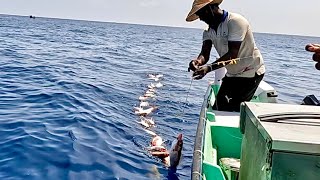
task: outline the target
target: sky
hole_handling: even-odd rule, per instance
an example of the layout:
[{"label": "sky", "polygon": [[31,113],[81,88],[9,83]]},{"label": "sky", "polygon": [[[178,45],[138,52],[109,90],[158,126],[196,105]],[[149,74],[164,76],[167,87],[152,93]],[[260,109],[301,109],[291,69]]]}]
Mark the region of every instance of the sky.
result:
[{"label": "sky", "polygon": [[[96,21],[126,23],[154,25],[167,26],[197,28],[203,29],[207,26],[198,20],[194,22],[189,23],[185,21],[186,16],[191,8],[193,0],[49,0],[0,0],[0,14],[23,15],[32,15],[40,17],[47,17],[67,19],[92,20]],[[255,0],[224,0],[220,7],[228,11],[238,13],[247,18],[251,25],[254,32],[314,36],[320,37],[320,0],[306,0],[302,1],[294,0],[271,0],[267,1]]]}]

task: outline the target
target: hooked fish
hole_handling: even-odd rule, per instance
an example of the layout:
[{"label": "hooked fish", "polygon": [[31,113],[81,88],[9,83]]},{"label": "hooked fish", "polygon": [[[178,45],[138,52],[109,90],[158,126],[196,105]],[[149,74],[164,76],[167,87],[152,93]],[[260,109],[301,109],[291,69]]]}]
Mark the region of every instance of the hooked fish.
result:
[{"label": "hooked fish", "polygon": [[161,74],[156,75],[152,74],[147,75],[150,77],[147,79],[151,79],[155,81],[159,81],[162,76],[163,78],[163,75]]},{"label": "hooked fish", "polygon": [[153,97],[151,98],[155,97],[155,94],[153,93],[147,93],[147,92],[143,95],[146,97]]},{"label": "hooked fish", "polygon": [[139,108],[140,107],[135,107],[135,114],[142,116],[144,116],[148,115],[157,109],[157,108],[158,107],[154,106],[152,107],[151,107],[147,109]]},{"label": "hooked fish", "polygon": [[155,125],[154,119],[151,117],[152,118],[148,118],[141,116],[141,118],[140,116],[141,120],[145,121],[147,123],[151,126]]},{"label": "hooked fish", "polygon": [[151,144],[151,146],[161,146],[163,143],[163,141],[161,137],[160,136],[156,136],[152,139]]},{"label": "hooked fish", "polygon": [[155,84],[153,83],[152,83],[149,85],[148,86],[149,89],[159,88],[163,86],[164,85],[160,82],[159,82]]},{"label": "hooked fish", "polygon": [[155,84],[152,83],[146,87],[148,87],[148,89],[152,89],[156,88]]},{"label": "hooked fish", "polygon": [[155,94],[155,90],[153,89],[149,89],[144,93],[147,94]]},{"label": "hooked fish", "polygon": [[176,168],[180,162],[182,156],[183,140],[182,134],[180,134],[176,137],[178,138],[174,141],[173,141],[171,149],[169,154],[170,158],[170,163],[169,167],[174,168]]},{"label": "hooked fish", "polygon": [[153,136],[157,136],[156,133],[147,129],[144,129],[144,131]]},{"label": "hooked fish", "polygon": [[158,88],[159,88],[163,86],[164,85],[160,82],[159,82],[154,85]]},{"label": "hooked fish", "polygon": [[156,91],[157,90],[153,88],[149,88],[148,87],[147,92],[151,92],[155,93]]},{"label": "hooked fish", "polygon": [[[152,156],[158,157],[158,158],[162,159],[162,160],[166,165],[168,161],[169,153],[166,148],[162,145],[163,143],[163,141],[161,137],[157,135],[158,136],[153,137],[153,139],[151,141],[151,147],[148,148],[148,149]],[[167,160],[164,159],[168,158],[167,159]]]},{"label": "hooked fish", "polygon": [[145,101],[141,101],[140,104],[140,108],[143,107],[149,106],[149,103]]},{"label": "hooked fish", "polygon": [[150,124],[149,124],[145,121],[141,119],[141,121],[138,121],[136,122],[142,125],[147,128],[151,127],[150,126]]},{"label": "hooked fish", "polygon": [[148,79],[150,79],[156,81],[156,82],[160,80],[161,79],[156,77],[152,78],[149,77]]},{"label": "hooked fish", "polygon": [[149,76],[148,74],[149,78],[156,78],[154,77],[159,78],[163,77],[163,74],[149,74]]},{"label": "hooked fish", "polygon": [[139,100],[144,101],[146,101],[149,97],[144,96],[140,96],[139,99]]},{"label": "hooked fish", "polygon": [[[151,143],[152,147],[151,148],[151,155],[152,155],[161,159],[167,167],[171,168],[175,168],[179,165],[181,158],[182,154],[183,142],[182,134],[179,134],[176,139],[172,142],[172,146],[170,150],[169,151],[165,148],[162,145],[163,142],[161,137],[157,136],[152,139]],[[153,147],[154,145],[154,148],[152,148]]]}]

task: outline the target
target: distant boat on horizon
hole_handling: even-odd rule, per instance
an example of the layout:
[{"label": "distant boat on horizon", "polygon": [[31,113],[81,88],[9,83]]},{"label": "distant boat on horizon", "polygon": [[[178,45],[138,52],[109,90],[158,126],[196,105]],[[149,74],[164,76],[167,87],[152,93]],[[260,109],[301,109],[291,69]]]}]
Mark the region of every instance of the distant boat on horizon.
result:
[{"label": "distant boat on horizon", "polygon": [[35,16],[30,15],[29,17],[33,19],[35,19]]}]

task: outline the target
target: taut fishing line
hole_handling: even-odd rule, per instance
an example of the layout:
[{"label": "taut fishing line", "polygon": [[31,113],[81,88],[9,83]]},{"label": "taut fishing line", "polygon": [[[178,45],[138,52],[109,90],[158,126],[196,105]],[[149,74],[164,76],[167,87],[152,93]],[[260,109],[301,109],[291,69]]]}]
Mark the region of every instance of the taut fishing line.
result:
[{"label": "taut fishing line", "polygon": [[[185,104],[187,104],[189,94],[192,86],[193,80],[193,79],[192,77],[190,84],[189,89],[188,87],[187,95],[185,101],[184,105]],[[184,115],[184,109],[186,108],[182,107],[182,112],[181,113],[177,113],[176,116],[177,117]]]}]

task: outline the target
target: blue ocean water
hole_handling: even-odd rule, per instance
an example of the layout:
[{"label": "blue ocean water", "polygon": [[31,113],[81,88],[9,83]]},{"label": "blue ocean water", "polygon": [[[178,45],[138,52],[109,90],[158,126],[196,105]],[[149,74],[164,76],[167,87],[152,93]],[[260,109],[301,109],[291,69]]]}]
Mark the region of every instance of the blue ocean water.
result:
[{"label": "blue ocean water", "polygon": [[[211,75],[199,81],[193,81],[189,95],[190,75],[186,70],[189,61],[198,55],[201,46],[202,30],[195,29],[136,25],[41,18],[32,19],[24,17],[0,15],[0,179],[190,179],[193,146],[199,113],[205,92]],[[320,43],[320,38],[256,33],[255,38],[264,57],[267,70],[264,80],[273,85],[278,92],[280,102],[294,104],[299,104],[306,95],[313,94],[319,97],[320,71],[315,70],[310,54],[303,49],[307,43],[315,42]],[[139,119],[134,113],[133,108],[139,104],[138,97],[142,95],[152,80],[146,79],[149,73],[163,74],[163,87],[158,89],[156,99],[151,102],[160,108],[152,116],[157,124],[152,130],[163,138],[168,147],[178,133],[183,133],[184,139],[183,158],[176,172],[169,172],[159,159],[150,156],[146,149],[150,145],[151,136],[145,132],[143,127],[137,123]],[[216,55],[213,51],[212,59]]]}]

